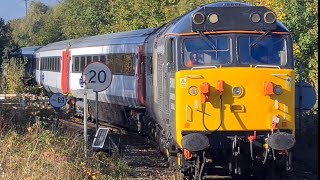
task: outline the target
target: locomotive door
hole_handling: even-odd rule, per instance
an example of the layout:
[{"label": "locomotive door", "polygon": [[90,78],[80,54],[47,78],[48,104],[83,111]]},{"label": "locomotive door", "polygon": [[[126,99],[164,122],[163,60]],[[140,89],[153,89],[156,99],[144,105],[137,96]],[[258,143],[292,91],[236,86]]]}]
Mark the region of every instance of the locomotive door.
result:
[{"label": "locomotive door", "polygon": [[63,94],[67,94],[69,91],[69,77],[70,71],[69,73],[70,61],[70,52],[67,48],[66,50],[62,52],[62,57],[61,78],[61,86],[62,92]]},{"label": "locomotive door", "polygon": [[173,49],[174,49],[173,39],[169,38],[165,38],[165,56],[162,66],[163,64],[163,89],[162,93],[163,93],[162,97],[163,97],[162,105],[163,113],[163,117],[166,121],[166,124],[169,124],[170,130],[170,132],[174,132],[175,127],[174,123],[175,119],[175,88],[174,83],[175,85],[175,78],[174,80],[175,75],[174,62],[174,53]]}]

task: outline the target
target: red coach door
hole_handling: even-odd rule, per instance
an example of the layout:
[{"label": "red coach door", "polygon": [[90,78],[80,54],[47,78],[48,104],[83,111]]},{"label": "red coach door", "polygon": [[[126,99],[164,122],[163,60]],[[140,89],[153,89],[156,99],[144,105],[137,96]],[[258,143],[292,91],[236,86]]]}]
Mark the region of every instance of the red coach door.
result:
[{"label": "red coach door", "polygon": [[63,94],[67,94],[69,91],[69,76],[70,58],[71,60],[70,56],[70,52],[67,48],[66,50],[62,52],[62,59],[61,76],[61,86],[62,92]]}]

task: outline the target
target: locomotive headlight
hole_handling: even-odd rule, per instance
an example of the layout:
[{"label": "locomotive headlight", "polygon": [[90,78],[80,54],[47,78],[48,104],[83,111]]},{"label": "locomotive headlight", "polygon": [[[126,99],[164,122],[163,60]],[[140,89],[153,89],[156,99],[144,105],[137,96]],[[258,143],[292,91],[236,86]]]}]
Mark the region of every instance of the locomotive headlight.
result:
[{"label": "locomotive headlight", "polygon": [[276,20],[276,15],[271,11],[267,11],[264,15],[264,21],[269,24],[271,24],[275,22]]},{"label": "locomotive headlight", "polygon": [[205,19],[204,13],[203,15],[201,12],[198,12],[194,14],[192,18],[194,24],[195,24],[199,25],[204,23]]},{"label": "locomotive headlight", "polygon": [[194,86],[193,86],[189,88],[189,94],[193,96],[197,95],[198,93],[198,88]]},{"label": "locomotive headlight", "polygon": [[260,15],[257,13],[252,13],[250,16],[250,20],[255,23],[258,23],[261,19]]},{"label": "locomotive headlight", "polygon": [[281,86],[280,85],[276,85],[274,88],[274,92],[277,96],[278,95],[282,94],[283,90]]},{"label": "locomotive headlight", "polygon": [[208,20],[213,24],[217,23],[219,19],[217,15],[216,14],[212,14],[208,16]]},{"label": "locomotive headlight", "polygon": [[243,93],[243,88],[241,87],[234,87],[232,90],[232,92],[233,96],[240,97]]}]

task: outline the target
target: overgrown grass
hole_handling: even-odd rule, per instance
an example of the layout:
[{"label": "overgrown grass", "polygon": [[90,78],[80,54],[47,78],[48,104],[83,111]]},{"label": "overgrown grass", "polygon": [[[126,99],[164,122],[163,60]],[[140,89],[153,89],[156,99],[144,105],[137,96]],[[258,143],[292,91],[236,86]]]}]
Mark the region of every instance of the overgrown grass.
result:
[{"label": "overgrown grass", "polygon": [[[40,121],[40,123],[35,123],[31,126],[25,128],[25,131],[17,130],[10,123],[10,128],[6,127],[2,132],[0,138],[0,179],[11,180],[19,179],[28,180],[59,179],[63,180],[94,179],[123,179],[131,173],[131,170],[124,161],[114,155],[110,157],[103,153],[89,153],[89,157],[85,159],[83,149],[84,145],[82,135],[76,132],[72,132],[68,131],[64,132],[53,130]],[[0,121],[5,124],[3,119],[0,113]]]}]

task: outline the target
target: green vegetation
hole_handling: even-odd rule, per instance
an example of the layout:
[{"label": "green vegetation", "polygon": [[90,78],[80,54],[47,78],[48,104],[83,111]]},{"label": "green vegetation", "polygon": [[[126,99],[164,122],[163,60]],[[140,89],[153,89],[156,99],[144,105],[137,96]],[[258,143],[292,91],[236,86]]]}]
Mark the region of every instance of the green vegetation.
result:
[{"label": "green vegetation", "polygon": [[24,74],[24,67],[27,61],[15,58],[8,59],[10,58],[7,56],[3,56],[3,61],[1,65],[0,84],[0,92],[9,94],[12,93],[20,93],[24,92],[25,88],[23,80]]},{"label": "green vegetation", "polygon": [[[25,111],[21,110],[18,115],[14,110],[2,106],[0,109],[0,142],[1,146],[0,151],[0,179],[12,180],[19,179],[27,180],[46,179],[63,179],[68,180],[81,179],[85,179],[89,180],[98,179],[110,180],[115,179],[122,179],[132,172],[125,162],[115,156],[108,157],[105,153],[89,154],[88,158],[85,158],[83,150],[84,144],[82,139],[83,135],[76,132],[66,131],[64,133],[62,129],[54,130],[53,124],[48,121],[43,120],[35,123],[35,116],[30,113],[30,109]],[[49,116],[51,111],[46,110],[47,116]],[[33,125],[27,125],[33,123]]]}]

